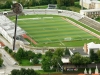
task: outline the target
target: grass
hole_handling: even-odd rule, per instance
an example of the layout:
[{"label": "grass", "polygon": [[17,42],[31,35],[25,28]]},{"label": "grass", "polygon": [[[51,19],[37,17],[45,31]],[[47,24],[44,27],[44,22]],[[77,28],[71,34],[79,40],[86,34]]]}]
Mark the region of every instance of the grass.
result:
[{"label": "grass", "polygon": [[69,19],[78,24],[91,31],[99,35],[100,35],[100,32],[97,31],[91,28],[86,25],[81,23],[81,22],[75,20],[69,17],[66,17]]},{"label": "grass", "polygon": [[[84,45],[84,43],[92,42],[90,41],[99,43],[100,41],[100,40],[99,40],[95,37],[84,31],[71,24],[70,23],[65,21],[66,20],[63,20],[61,16],[51,15],[53,16],[49,15],[28,15],[26,16],[19,16],[18,19],[19,19],[18,21],[18,25],[23,28],[27,33],[28,31],[28,35],[35,40],[38,44],[33,46],[38,46],[45,47],[43,46],[51,47],[49,46],[56,47],[67,47],[65,46],[69,47],[73,47],[82,46]],[[86,29],[86,25],[84,25],[77,21],[70,18],[69,19],[75,22],[80,25],[84,26]],[[29,18],[40,18],[42,19],[34,20]],[[10,19],[14,21],[15,18],[14,17],[10,17]],[[54,17],[52,18],[46,18],[46,19],[43,17]],[[87,29],[91,30],[88,26]],[[67,41],[64,40],[66,37]],[[71,42],[70,40],[71,38]],[[20,20],[21,19],[23,20]]]},{"label": "grass", "polygon": [[63,73],[59,72],[53,72],[55,71],[46,72],[42,71],[44,70],[36,70],[36,72],[38,72],[40,74],[51,74],[49,75],[54,74],[60,74],[61,75]]},{"label": "grass", "polygon": [[79,7],[71,6],[70,7],[66,7],[66,9],[70,9],[72,11],[80,13],[78,12],[80,12],[80,8]]},{"label": "grass", "polygon": [[[30,63],[30,60],[26,59],[22,59],[20,65],[21,66],[34,66],[34,64]],[[40,66],[41,64],[41,62],[38,63],[40,64],[35,64],[35,66]]]},{"label": "grass", "polygon": [[99,17],[95,19],[97,20],[96,21],[100,22],[100,17]]},{"label": "grass", "polygon": [[0,9],[0,12],[6,11],[10,11],[12,9]]},{"label": "grass", "polygon": [[29,60],[25,59],[23,59],[22,61],[21,59],[21,64],[19,65],[24,66],[32,66],[32,65]]}]

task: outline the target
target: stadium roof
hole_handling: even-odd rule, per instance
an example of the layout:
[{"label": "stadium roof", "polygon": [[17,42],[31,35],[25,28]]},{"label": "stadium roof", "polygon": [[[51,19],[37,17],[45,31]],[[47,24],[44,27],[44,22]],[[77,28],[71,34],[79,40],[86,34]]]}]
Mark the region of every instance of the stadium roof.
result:
[{"label": "stadium roof", "polygon": [[[14,23],[5,16],[4,15],[0,15],[0,25],[6,32],[7,30],[7,32],[11,38],[12,37],[14,36],[15,23]],[[17,31],[16,35],[18,36],[19,35],[25,34],[26,32],[18,26],[17,27]]]}]

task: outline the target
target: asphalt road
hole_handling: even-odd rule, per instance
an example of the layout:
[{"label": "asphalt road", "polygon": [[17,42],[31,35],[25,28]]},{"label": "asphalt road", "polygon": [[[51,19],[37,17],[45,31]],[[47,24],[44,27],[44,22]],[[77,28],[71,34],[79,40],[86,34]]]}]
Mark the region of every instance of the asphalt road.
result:
[{"label": "asphalt road", "polygon": [[3,75],[7,75],[10,74],[13,69],[19,69],[24,68],[28,69],[28,68],[36,70],[41,70],[41,66],[23,66],[15,65],[14,62],[16,62],[5,50],[1,48],[0,51],[1,54],[2,52],[2,59],[5,61],[3,62],[4,66],[0,69],[0,75],[3,73]]}]

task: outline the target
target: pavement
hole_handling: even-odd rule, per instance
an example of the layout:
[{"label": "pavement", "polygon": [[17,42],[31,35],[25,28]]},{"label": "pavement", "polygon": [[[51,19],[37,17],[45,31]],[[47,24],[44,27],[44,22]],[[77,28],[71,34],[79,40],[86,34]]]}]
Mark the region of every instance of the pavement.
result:
[{"label": "pavement", "polygon": [[[6,51],[2,48],[0,48],[0,53],[2,53],[2,59],[4,60],[3,64],[5,64],[1,67],[0,68],[0,75],[6,75],[10,74],[13,69],[19,69],[24,68],[28,69],[28,68],[36,70],[41,70],[41,66],[23,66],[15,65],[15,63],[17,63]],[[0,37],[0,41],[2,42],[7,46],[12,49],[13,47],[6,39],[1,36]],[[17,50],[19,47],[20,46],[16,46]]]}]

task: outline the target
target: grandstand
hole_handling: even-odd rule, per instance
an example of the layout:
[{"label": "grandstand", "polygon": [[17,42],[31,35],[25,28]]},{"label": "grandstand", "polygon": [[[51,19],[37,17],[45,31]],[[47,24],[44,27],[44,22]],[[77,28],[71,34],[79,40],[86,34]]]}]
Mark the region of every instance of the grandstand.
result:
[{"label": "grandstand", "polygon": [[[15,24],[5,16],[4,15],[0,15],[0,32],[3,36],[3,37],[7,39],[5,40],[7,40],[11,43],[9,44],[13,44],[13,42],[14,30]],[[17,35],[16,33],[17,36],[27,33],[23,30],[18,26],[17,27]]]},{"label": "grandstand", "polygon": [[[50,15],[58,15],[63,16],[70,17],[76,20],[78,20],[82,18],[82,17],[83,16],[78,13],[71,11],[64,10],[52,9],[26,9],[23,11],[25,15],[30,15],[37,14],[41,14],[45,15],[43,14]],[[60,13],[58,12],[61,11]]]},{"label": "grandstand", "polygon": [[92,19],[85,16],[86,17],[81,18],[79,21],[92,28],[96,30],[100,31],[100,23]]}]

